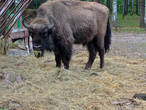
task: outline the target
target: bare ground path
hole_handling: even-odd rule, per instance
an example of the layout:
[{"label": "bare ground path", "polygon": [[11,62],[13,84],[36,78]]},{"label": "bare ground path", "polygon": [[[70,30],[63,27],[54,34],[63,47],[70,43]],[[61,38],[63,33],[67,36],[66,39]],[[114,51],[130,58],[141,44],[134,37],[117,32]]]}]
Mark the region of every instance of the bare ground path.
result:
[{"label": "bare ground path", "polygon": [[138,58],[142,58],[146,59],[146,33],[113,33],[112,36],[113,34],[112,39],[112,51],[110,53],[117,55],[125,56],[130,57]]},{"label": "bare ground path", "polygon": [[[146,59],[146,33],[121,33],[116,32],[112,33],[112,40],[111,49],[109,53],[108,54],[108,55],[121,56],[122,56],[130,58],[141,58]],[[77,46],[75,46],[74,52],[77,53],[81,51],[86,51],[86,49],[84,48],[78,48],[78,44]]]}]

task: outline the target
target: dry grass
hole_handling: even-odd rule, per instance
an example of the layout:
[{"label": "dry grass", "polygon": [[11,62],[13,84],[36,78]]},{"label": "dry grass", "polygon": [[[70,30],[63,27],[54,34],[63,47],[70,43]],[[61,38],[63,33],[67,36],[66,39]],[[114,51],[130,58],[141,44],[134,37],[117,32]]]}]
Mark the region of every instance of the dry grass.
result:
[{"label": "dry grass", "polygon": [[21,74],[25,77],[25,81],[19,83],[15,82],[10,85],[6,81],[2,80],[0,82],[0,106],[6,108],[11,109],[16,108],[16,110],[130,110],[146,110],[146,102],[136,99],[136,104],[123,105],[117,106],[119,105],[114,105],[115,101],[122,100],[127,100],[131,99],[135,93],[146,93],[146,60],[140,59],[131,59],[119,56],[112,56],[106,55],[105,60],[105,68],[101,70],[99,67],[99,59],[97,58],[91,70],[84,70],[85,63],[87,62],[88,55],[86,51],[81,52],[76,54],[72,56],[71,66],[70,70],[59,69],[55,67],[54,55],[48,54],[44,57],[40,59],[37,59],[32,56],[26,57],[16,57],[0,56],[0,72]]}]

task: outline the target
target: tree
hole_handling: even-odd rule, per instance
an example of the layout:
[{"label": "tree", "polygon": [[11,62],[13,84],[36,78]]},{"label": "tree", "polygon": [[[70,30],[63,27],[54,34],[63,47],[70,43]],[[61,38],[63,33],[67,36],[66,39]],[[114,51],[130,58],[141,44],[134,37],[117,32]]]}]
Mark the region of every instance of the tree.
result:
[{"label": "tree", "polygon": [[139,15],[139,4],[138,0],[136,0],[136,14]]},{"label": "tree", "polygon": [[134,0],[131,0],[131,7],[130,14],[133,15],[133,10],[134,4]]},{"label": "tree", "polygon": [[146,0],[145,1],[145,14],[144,19],[145,27],[146,29]]},{"label": "tree", "polygon": [[145,11],[144,4],[144,0],[140,0],[140,27],[144,28],[145,24],[144,26],[144,15],[145,17],[144,9]]},{"label": "tree", "polygon": [[109,9],[110,11],[111,9],[111,0],[107,0],[107,6]]},{"label": "tree", "polygon": [[117,0],[113,0],[113,25],[116,29],[117,31]]},{"label": "tree", "polygon": [[126,16],[128,13],[128,0],[124,0],[123,11],[123,16]]}]

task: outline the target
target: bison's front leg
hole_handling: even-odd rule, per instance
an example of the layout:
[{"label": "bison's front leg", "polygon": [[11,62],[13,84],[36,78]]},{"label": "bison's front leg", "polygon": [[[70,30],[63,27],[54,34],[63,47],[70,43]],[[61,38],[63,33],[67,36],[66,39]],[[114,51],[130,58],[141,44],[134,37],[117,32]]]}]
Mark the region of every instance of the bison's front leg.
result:
[{"label": "bison's front leg", "polygon": [[59,49],[60,48],[59,52],[60,51],[61,58],[64,65],[65,70],[66,69],[69,69],[69,65],[72,53],[72,44],[67,44],[69,45],[60,45]]},{"label": "bison's front leg", "polygon": [[59,52],[57,51],[54,52],[55,55],[56,67],[59,67],[60,69],[61,65],[61,57]]}]

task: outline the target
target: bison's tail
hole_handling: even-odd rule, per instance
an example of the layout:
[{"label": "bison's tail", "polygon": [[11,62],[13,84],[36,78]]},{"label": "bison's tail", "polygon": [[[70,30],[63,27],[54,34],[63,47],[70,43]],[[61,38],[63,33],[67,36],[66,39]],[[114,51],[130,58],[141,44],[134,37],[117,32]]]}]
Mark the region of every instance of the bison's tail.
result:
[{"label": "bison's tail", "polygon": [[106,33],[104,40],[105,53],[109,51],[111,42],[111,33],[110,22],[108,18],[107,28]]}]

